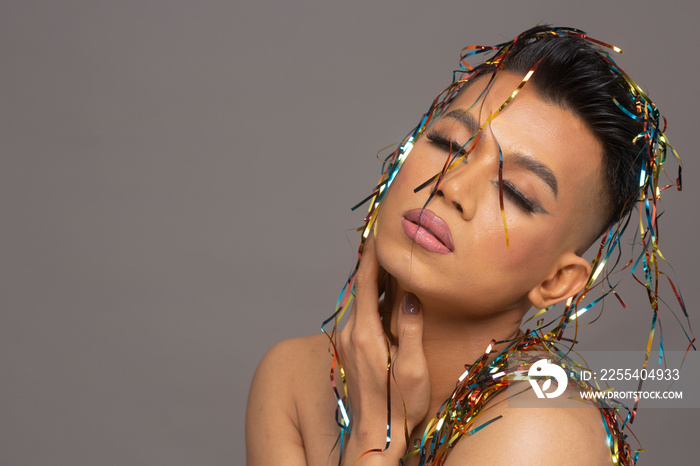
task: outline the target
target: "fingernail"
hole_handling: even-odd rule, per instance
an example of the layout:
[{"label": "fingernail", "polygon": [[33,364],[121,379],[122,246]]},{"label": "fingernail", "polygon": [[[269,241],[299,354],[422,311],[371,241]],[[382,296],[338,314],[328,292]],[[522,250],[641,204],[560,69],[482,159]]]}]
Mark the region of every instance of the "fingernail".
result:
[{"label": "fingernail", "polygon": [[416,314],[420,312],[420,303],[417,297],[413,293],[409,293],[404,296],[402,303],[402,309],[404,313]]}]

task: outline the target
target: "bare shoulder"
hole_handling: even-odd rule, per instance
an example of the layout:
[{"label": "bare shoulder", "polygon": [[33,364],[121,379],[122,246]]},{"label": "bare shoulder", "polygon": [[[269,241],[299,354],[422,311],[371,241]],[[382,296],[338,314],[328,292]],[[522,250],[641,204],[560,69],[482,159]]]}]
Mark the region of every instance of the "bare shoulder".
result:
[{"label": "bare shoulder", "polygon": [[256,378],[259,373],[261,377],[268,375],[278,377],[283,374],[298,379],[308,376],[309,371],[313,372],[318,369],[318,363],[330,359],[329,346],[329,339],[325,334],[319,334],[283,340],[273,346],[263,357],[256,373]]},{"label": "bare shoulder", "polygon": [[[613,464],[607,442],[607,435],[599,409],[594,404],[571,398],[566,394],[548,407],[513,407],[503,394],[482,414],[477,426],[501,415],[502,417],[471,436],[462,438],[448,458],[447,465],[473,465],[488,464],[496,466],[518,464],[558,465],[565,464],[575,466],[584,465],[607,466]],[[525,390],[520,396],[538,401],[532,390]]]},{"label": "bare shoulder", "polygon": [[[306,413],[310,411],[310,403],[332,405],[333,399],[330,395],[328,376],[332,357],[329,351],[329,338],[322,334],[284,340],[273,346],[262,359],[256,371],[251,385],[246,416],[246,446],[249,465],[275,464],[304,465],[311,462],[306,457],[305,448],[308,447],[305,434],[309,427]],[[332,412],[327,418],[333,419]]]}]

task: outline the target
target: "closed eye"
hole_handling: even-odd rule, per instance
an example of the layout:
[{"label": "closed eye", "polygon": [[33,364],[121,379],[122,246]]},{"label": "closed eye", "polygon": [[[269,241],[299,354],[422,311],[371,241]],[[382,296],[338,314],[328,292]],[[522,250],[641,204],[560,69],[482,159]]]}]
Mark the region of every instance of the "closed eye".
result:
[{"label": "closed eye", "polygon": [[[521,209],[530,213],[549,213],[536,201],[534,201],[527,197],[510,182],[504,179],[503,184],[503,190],[508,199]],[[498,188],[498,183],[496,180],[493,184]]]},{"label": "closed eye", "polygon": [[435,146],[449,154],[453,154],[463,156],[467,154],[467,149],[466,151],[465,146],[456,141],[447,138],[434,131],[432,131],[426,134],[426,138]]},{"label": "closed eye", "polygon": [[[540,203],[527,197],[514,185],[509,181],[503,180],[503,191],[507,198],[519,208],[528,213],[548,213],[541,205]],[[441,150],[451,155],[458,156],[466,156],[468,151],[465,147],[471,140],[463,145],[456,141],[445,137],[435,131],[431,131],[425,135],[430,143]],[[495,180],[494,185],[498,188],[499,183]]]}]

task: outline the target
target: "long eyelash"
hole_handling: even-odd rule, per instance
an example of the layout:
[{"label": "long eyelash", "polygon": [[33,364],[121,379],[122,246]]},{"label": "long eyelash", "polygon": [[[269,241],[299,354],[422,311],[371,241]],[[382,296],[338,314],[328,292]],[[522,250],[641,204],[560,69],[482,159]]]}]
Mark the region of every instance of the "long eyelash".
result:
[{"label": "long eyelash", "polygon": [[446,138],[439,134],[434,131],[432,131],[426,134],[426,138],[432,143],[439,148],[449,153],[456,155],[464,156],[467,152],[463,145],[453,140]]},{"label": "long eyelash", "polygon": [[504,191],[509,198],[513,202],[518,206],[529,212],[533,213],[537,210],[533,202],[526,197],[516,188],[508,181],[503,181],[503,187]]},{"label": "long eyelash", "polygon": [[[426,138],[434,145],[442,150],[455,156],[459,155],[462,156],[467,153],[466,149],[459,143],[453,140],[448,139],[434,131],[432,131],[426,134]],[[533,202],[524,195],[511,183],[504,180],[503,185],[504,192],[512,202],[514,202],[517,206],[530,213],[534,213],[540,210]]]}]

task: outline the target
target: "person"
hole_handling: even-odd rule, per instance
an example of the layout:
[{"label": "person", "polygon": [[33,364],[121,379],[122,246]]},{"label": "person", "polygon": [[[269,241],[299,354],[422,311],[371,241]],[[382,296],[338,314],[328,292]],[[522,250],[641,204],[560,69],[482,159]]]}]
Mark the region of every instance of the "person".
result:
[{"label": "person", "polygon": [[[663,188],[657,178],[667,151],[673,152],[662,131],[658,109],[611,59],[608,46],[575,29],[538,26],[499,46],[466,48],[452,84],[437,97],[418,125],[387,159],[380,182],[370,197],[370,212],[362,232],[359,259],[339,299],[331,331],[278,343],[265,355],[252,382],[246,422],[247,454],[249,465],[404,464],[488,465],[535,464],[634,464],[637,455],[627,443],[622,427],[630,417],[620,405],[596,405],[561,396],[548,408],[510,406],[508,388],[519,383],[507,376],[506,354],[533,352],[529,364],[543,355],[563,354],[557,346],[567,326],[598,301],[582,306],[585,295],[600,290],[601,297],[615,291],[598,285],[608,276],[632,209],[639,204],[642,218],[645,271],[657,258],[655,205]],[[541,317],[534,330],[521,328],[523,318],[532,306],[545,315],[561,302],[565,310],[547,325]],[[582,255],[601,237],[598,253],[591,262]],[[476,67],[467,63],[473,55],[493,54]],[[535,394],[521,383],[520,398],[534,400]],[[349,317],[340,331],[337,324],[348,309]],[[580,378],[570,386],[583,387]]]}]

